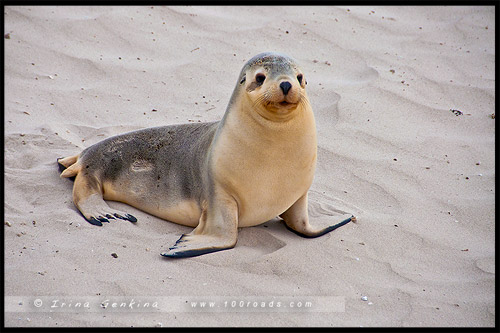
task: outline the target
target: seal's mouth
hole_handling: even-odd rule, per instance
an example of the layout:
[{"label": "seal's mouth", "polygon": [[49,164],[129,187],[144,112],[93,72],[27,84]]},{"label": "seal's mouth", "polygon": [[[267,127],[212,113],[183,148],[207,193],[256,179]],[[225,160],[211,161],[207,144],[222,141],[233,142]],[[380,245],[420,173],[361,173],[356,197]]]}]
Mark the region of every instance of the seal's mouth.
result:
[{"label": "seal's mouth", "polygon": [[283,108],[288,109],[297,107],[298,103],[294,103],[284,100],[284,101],[276,103],[273,103],[275,107],[279,108]]},{"label": "seal's mouth", "polygon": [[263,117],[269,120],[276,121],[285,121],[289,119],[295,114],[297,109],[299,109],[300,101],[295,102],[297,103],[288,102],[285,100],[279,101],[281,102],[276,101],[272,102],[268,101],[262,104],[261,103],[262,108],[257,108],[257,112]]},{"label": "seal's mouth", "polygon": [[296,109],[299,103],[293,103],[285,101],[281,101],[283,102],[274,102],[266,103],[266,109],[274,113],[287,113],[291,112]]}]

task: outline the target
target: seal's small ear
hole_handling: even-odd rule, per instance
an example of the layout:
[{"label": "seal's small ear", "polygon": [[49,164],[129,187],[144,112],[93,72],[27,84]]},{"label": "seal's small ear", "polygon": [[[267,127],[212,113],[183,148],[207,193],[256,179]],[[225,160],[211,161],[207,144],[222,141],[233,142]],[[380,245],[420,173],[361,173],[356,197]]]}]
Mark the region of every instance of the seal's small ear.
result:
[{"label": "seal's small ear", "polygon": [[243,84],[245,82],[246,78],[246,76],[243,76],[242,81],[241,79],[240,84]]}]

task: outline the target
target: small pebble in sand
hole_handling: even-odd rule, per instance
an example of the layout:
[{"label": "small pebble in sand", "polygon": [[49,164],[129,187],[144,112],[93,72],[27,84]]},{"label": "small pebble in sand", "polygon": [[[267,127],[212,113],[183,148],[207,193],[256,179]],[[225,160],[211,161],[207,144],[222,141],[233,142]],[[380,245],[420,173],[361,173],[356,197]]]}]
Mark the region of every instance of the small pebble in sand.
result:
[{"label": "small pebble in sand", "polygon": [[11,227],[11,223],[7,221],[5,223],[6,226]]},{"label": "small pebble in sand", "polygon": [[362,295],[361,300],[366,301],[368,300],[368,297],[367,296],[363,296]]},{"label": "small pebble in sand", "polygon": [[118,256],[116,253],[112,253],[111,255],[112,257],[117,258]]}]

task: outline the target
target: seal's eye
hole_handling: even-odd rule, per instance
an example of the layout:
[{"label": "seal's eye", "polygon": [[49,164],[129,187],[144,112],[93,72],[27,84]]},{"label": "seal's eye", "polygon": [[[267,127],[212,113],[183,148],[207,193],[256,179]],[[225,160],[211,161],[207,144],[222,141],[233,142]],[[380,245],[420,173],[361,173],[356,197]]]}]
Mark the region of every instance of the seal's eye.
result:
[{"label": "seal's eye", "polygon": [[300,75],[297,75],[297,79],[300,84],[302,84],[303,79],[303,75],[302,74],[298,74]]},{"label": "seal's eye", "polygon": [[260,73],[258,74],[257,74],[255,79],[258,84],[262,84],[265,81],[266,77],[264,74]]}]

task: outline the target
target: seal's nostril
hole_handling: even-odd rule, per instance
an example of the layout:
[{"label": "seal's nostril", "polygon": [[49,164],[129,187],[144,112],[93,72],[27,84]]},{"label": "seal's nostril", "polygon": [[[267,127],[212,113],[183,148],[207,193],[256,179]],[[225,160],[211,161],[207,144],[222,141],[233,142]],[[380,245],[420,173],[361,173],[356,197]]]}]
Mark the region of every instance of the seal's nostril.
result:
[{"label": "seal's nostril", "polygon": [[287,95],[288,91],[290,90],[292,86],[288,81],[283,81],[285,82],[281,82],[280,87],[285,95]]}]

